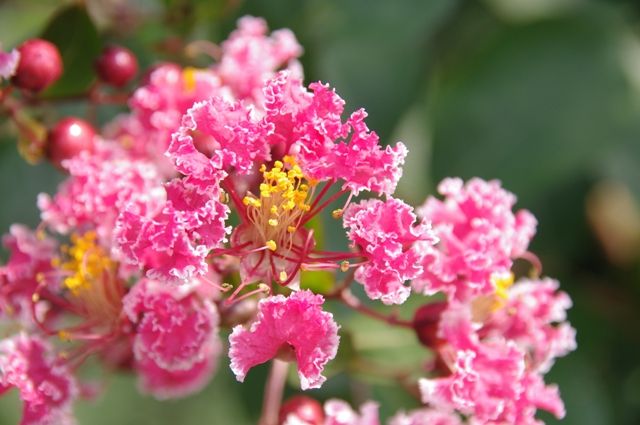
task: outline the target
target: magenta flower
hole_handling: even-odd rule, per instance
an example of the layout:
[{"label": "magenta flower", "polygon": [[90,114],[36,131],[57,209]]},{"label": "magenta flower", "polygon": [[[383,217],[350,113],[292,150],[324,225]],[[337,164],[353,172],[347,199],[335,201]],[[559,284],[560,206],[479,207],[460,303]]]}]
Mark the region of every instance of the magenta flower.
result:
[{"label": "magenta flower", "polygon": [[487,182],[477,178],[471,180],[464,184],[458,177],[442,180],[437,190],[445,197],[444,202],[430,196],[425,203],[417,212],[420,217],[431,222],[435,233],[440,240],[435,257],[429,256],[424,266],[425,271],[423,275],[413,281],[414,288],[426,294],[433,294],[441,290],[455,299],[464,300],[480,294],[489,294],[497,291],[496,277],[509,273],[514,259],[525,254],[530,240],[535,232],[536,220],[527,210],[521,210],[514,214],[512,208],[516,201],[515,195],[502,189],[497,180]]},{"label": "magenta flower", "polygon": [[422,408],[406,412],[400,412],[394,415],[388,422],[389,425],[464,425],[458,414],[451,412],[443,411],[432,408]]},{"label": "magenta flower", "polygon": [[381,299],[384,304],[402,304],[410,295],[410,287],[404,285],[405,281],[416,278],[423,271],[422,266],[425,256],[432,255],[432,246],[436,240],[429,225],[424,221],[416,223],[416,217],[410,206],[395,198],[389,198],[385,201],[374,199],[363,201],[358,204],[351,204],[345,211],[343,224],[353,245],[359,247],[368,261],[357,269],[355,276],[356,280],[364,285],[367,295],[372,299]]},{"label": "magenta flower", "polygon": [[[203,275],[209,270],[205,260],[210,250],[219,246],[225,241],[229,230],[224,224],[230,209],[220,201],[221,194],[219,186],[211,181],[203,181],[191,178],[173,180],[165,185],[167,199],[163,208],[154,215],[143,216],[131,211],[124,211],[117,222],[115,233],[119,251],[126,261],[145,267],[148,278],[172,281],[186,281],[197,275]],[[214,170],[211,175],[219,178],[224,172]]]},{"label": "magenta flower", "polygon": [[229,88],[234,98],[241,100],[248,100],[261,104],[263,84],[279,69],[289,69],[301,78],[302,72],[301,66],[295,59],[302,54],[302,48],[297,41],[294,34],[288,29],[276,30],[269,37],[267,23],[262,19],[249,16],[244,16],[238,22],[238,27],[222,45],[222,53],[219,63],[213,68],[224,86]]},{"label": "magenta flower", "polygon": [[178,288],[172,288],[162,283],[149,280],[142,280],[135,285],[123,300],[123,311],[135,327],[135,335],[133,339],[133,351],[141,389],[161,399],[187,396],[198,391],[208,383],[216,367],[220,346],[217,334],[217,328],[219,319],[216,307],[211,301],[203,298],[198,290],[198,285],[184,285]]},{"label": "magenta flower", "polygon": [[24,405],[21,425],[71,425],[75,422],[72,416],[72,402],[78,392],[70,371],[52,354],[50,345],[38,337],[19,334],[11,338],[3,339],[0,343],[0,394],[12,388],[17,388]]},{"label": "magenta flower", "polygon": [[517,342],[498,334],[481,338],[485,333],[481,323],[472,320],[472,311],[469,305],[452,303],[443,315],[440,324],[439,335],[445,342],[438,348],[450,371],[450,375],[438,378],[420,380],[420,386],[423,402],[441,409],[457,410],[463,414],[472,416],[477,423],[507,423],[517,425],[537,424],[535,417],[537,409],[548,410],[559,418],[564,417],[564,408],[556,386],[545,386],[537,366],[530,363],[524,347],[519,346]]},{"label": "magenta flower", "polygon": [[190,369],[196,363],[201,362],[210,351],[209,346],[217,344],[217,327],[219,319],[216,307],[211,301],[202,298],[191,288],[186,285],[174,289],[163,283],[147,280],[140,280],[123,299],[123,309],[130,321],[136,326],[133,348],[136,359],[147,358],[156,363],[158,367],[171,371]]},{"label": "magenta flower", "polygon": [[378,404],[374,402],[369,401],[365,403],[360,407],[359,412],[354,411],[348,403],[342,400],[336,399],[330,399],[324,404],[325,418],[324,425],[380,425],[378,413]]},{"label": "magenta flower", "polygon": [[529,368],[545,373],[549,371],[556,358],[562,357],[576,349],[575,331],[566,320],[566,312],[572,305],[571,298],[564,292],[558,291],[559,283],[551,278],[541,280],[526,280],[518,281],[508,292],[508,298],[503,308],[498,309],[489,316],[482,329],[482,333],[488,338],[502,336],[517,343],[520,347],[528,353]]},{"label": "magenta flower", "polygon": [[306,290],[295,292],[287,297],[280,295],[269,297],[260,301],[257,319],[247,331],[242,325],[235,326],[229,338],[230,344],[229,355],[231,359],[231,368],[239,382],[243,381],[248,371],[253,367],[276,357],[292,358],[296,361],[302,390],[319,388],[326,379],[321,373],[326,363],[335,357],[339,341],[338,328],[331,313],[324,312],[321,308],[324,301],[323,297]]},{"label": "magenta flower", "polygon": [[17,69],[20,59],[20,54],[18,50],[14,49],[9,52],[5,52],[1,50],[1,44],[0,47],[0,82],[4,79],[8,79],[12,77],[15,73]]},{"label": "magenta flower", "polygon": [[104,246],[113,246],[114,229],[116,221],[120,213],[127,208],[140,214],[147,214],[149,210],[157,209],[164,201],[165,196],[159,176],[155,168],[148,162],[133,160],[125,156],[118,150],[106,150],[98,154],[82,153],[72,159],[63,162],[70,175],[59,188],[57,193],[52,197],[46,194],[39,194],[38,201],[42,220],[48,227],[60,233],[66,234],[73,230],[80,231],[95,230]]},{"label": "magenta flower", "polygon": [[17,318],[25,326],[29,326],[32,322],[31,312],[32,296],[39,284],[38,277],[46,274],[53,270],[51,262],[56,254],[57,248],[56,241],[48,237],[43,233],[39,234],[22,225],[15,224],[10,227],[10,233],[3,236],[3,244],[10,254],[9,258],[6,264],[0,267],[0,311],[4,318]]}]

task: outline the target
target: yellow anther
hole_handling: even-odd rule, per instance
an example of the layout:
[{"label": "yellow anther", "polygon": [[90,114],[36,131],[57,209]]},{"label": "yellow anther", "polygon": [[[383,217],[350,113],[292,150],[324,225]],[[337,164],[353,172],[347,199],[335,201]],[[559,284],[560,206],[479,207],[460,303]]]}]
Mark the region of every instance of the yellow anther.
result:
[{"label": "yellow anther", "polygon": [[259,172],[264,173],[266,170],[266,165],[264,164],[262,164],[259,169]]},{"label": "yellow anther", "polygon": [[341,218],[343,214],[343,210],[339,208],[340,209],[337,209],[333,210],[331,214],[334,219],[338,219]]},{"label": "yellow anther", "polygon": [[277,249],[277,245],[275,241],[273,240],[268,240],[265,245],[269,250],[274,251]]},{"label": "yellow anther", "polygon": [[64,262],[59,264],[59,268],[71,274],[63,280],[64,285],[76,296],[81,289],[91,287],[94,282],[100,280],[104,273],[113,267],[113,263],[102,247],[96,244],[97,237],[96,233],[92,231],[84,234],[85,235],[72,234],[71,239],[72,245],[68,247],[64,250],[69,258]]},{"label": "yellow anther", "polygon": [[34,293],[32,296],[32,302],[36,303],[37,302],[40,300],[40,297],[38,293]]},{"label": "yellow anther", "polygon": [[281,161],[275,161],[274,164],[274,168],[278,169],[282,169],[284,165],[283,164]]},{"label": "yellow anther", "polygon": [[276,219],[270,219],[269,218],[268,223],[270,226],[274,227],[278,226],[278,220]]},{"label": "yellow anther", "polygon": [[270,208],[270,213],[274,215],[276,215],[278,211],[277,205],[276,207],[275,205]]},{"label": "yellow anther", "polygon": [[340,268],[342,272],[347,272],[349,269],[350,263],[347,261],[342,261],[340,265]]},{"label": "yellow anther", "polygon": [[66,331],[62,330],[58,331],[58,336],[60,340],[65,341],[69,341],[72,339],[70,333]]},{"label": "yellow anther", "polygon": [[288,278],[288,274],[284,270],[279,273],[279,279],[281,282],[285,282]]},{"label": "yellow anther", "polygon": [[198,71],[196,68],[191,67],[187,67],[183,70],[182,74],[184,86],[186,91],[189,92],[194,91],[196,86],[196,75]]},{"label": "yellow anther", "polygon": [[296,163],[296,161],[294,157],[290,155],[285,155],[283,159],[284,162],[291,165],[295,165]]},{"label": "yellow anther", "polygon": [[491,277],[492,282],[494,283],[495,289],[495,294],[504,300],[508,299],[508,289],[513,285],[514,281],[514,274],[511,272],[501,274],[493,274]]},{"label": "yellow anther", "polygon": [[298,229],[294,226],[289,226],[288,225],[287,230],[289,233],[293,233]]}]

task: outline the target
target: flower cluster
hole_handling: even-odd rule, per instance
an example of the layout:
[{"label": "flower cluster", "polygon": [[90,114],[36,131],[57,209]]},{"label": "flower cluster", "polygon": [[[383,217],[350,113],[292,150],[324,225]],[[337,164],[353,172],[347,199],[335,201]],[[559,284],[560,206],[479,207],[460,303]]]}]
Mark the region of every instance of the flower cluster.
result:
[{"label": "flower cluster", "polygon": [[[324,367],[338,354],[339,326],[325,304],[328,299],[390,323],[411,327],[437,360],[418,384],[423,407],[391,417],[390,425],[537,424],[536,411],[542,408],[561,418],[565,411],[556,386],[545,384],[543,377],[556,359],[575,349],[575,332],[565,320],[571,301],[554,280],[541,278],[515,280],[513,262],[520,257],[539,267],[528,247],[537,223],[529,211],[513,212],[515,197],[495,181],[447,179],[438,186],[444,200],[431,197],[417,210],[394,196],[408,149],[401,143],[385,147],[367,124],[364,109],[345,114],[345,103],[329,85],[318,82],[305,86],[298,58],[303,50],[288,29],[269,33],[264,20],[246,16],[220,48],[212,66],[200,69],[165,63],[155,66],[128,98],[129,110],[95,133],[74,121],[56,131],[45,151],[67,176],[54,195],[40,194],[41,223],[35,231],[15,224],[3,240],[10,259],[0,269],[0,316],[16,333],[0,342],[0,391],[17,387],[24,404],[23,425],[73,423],[71,404],[83,385],[77,372],[91,355],[108,367],[125,369],[137,374],[140,391],[161,399],[184,397],[201,390],[212,377],[226,348],[218,330],[228,328],[228,365],[241,383],[253,367],[270,361],[296,364],[301,390],[319,388],[326,380]],[[357,413],[344,401],[333,399],[323,405],[309,398],[282,406],[279,424],[379,425],[378,404],[367,401]],[[137,71],[137,63],[124,48],[109,48],[97,63],[102,82],[124,87]],[[413,293],[427,302],[410,323],[370,308],[350,291],[353,282],[362,286],[367,297],[387,305],[403,304]],[[323,219],[341,223],[349,243],[343,250],[325,250],[315,223]],[[0,78],[18,78],[26,50],[0,53]],[[305,285],[305,277],[315,273],[332,276],[331,289],[321,291]],[[117,68],[113,58],[125,54],[127,67]],[[425,297],[437,294],[445,300],[436,303]],[[267,407],[265,423],[276,423]]]}]

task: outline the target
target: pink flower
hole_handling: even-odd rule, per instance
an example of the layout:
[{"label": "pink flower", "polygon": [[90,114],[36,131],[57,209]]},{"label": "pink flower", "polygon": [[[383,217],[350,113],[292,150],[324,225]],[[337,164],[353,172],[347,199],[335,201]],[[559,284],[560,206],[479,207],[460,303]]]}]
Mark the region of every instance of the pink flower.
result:
[{"label": "pink flower", "polygon": [[51,347],[44,341],[36,337],[19,334],[13,337],[0,341],[0,394],[14,387],[18,389],[22,400],[24,404],[21,425],[69,425],[74,423],[72,415],[71,404],[77,393],[76,385],[69,370],[53,355]]},{"label": "pink flower", "polygon": [[8,79],[14,75],[17,69],[19,62],[20,58],[20,54],[18,50],[14,49],[9,52],[5,52],[0,50],[0,82],[4,79]]},{"label": "pink flower", "polygon": [[301,85],[300,81],[286,72],[282,72],[265,85],[265,116],[262,123],[270,132],[269,141],[275,149],[293,155],[297,158],[306,177],[319,181],[334,180],[343,180],[343,188],[357,194],[364,190],[387,194],[393,193],[401,174],[401,167],[407,152],[403,144],[399,143],[394,147],[382,148],[376,133],[369,130],[364,122],[366,114],[362,109],[355,112],[343,123],[341,117],[344,110],[344,101],[327,85],[315,82],[310,85],[311,92],[307,92]]},{"label": "pink flower", "polygon": [[525,253],[529,242],[535,232],[536,220],[527,210],[521,210],[514,214],[512,208],[516,201],[515,195],[502,189],[497,180],[487,182],[477,178],[472,179],[464,185],[461,179],[451,178],[442,181],[437,189],[445,198],[443,202],[431,196],[417,212],[420,217],[431,222],[440,243],[434,257],[429,257],[423,275],[413,281],[413,288],[430,295],[442,290],[451,297],[462,300],[481,294],[491,294],[497,289],[493,277],[510,271],[513,261]]},{"label": "pink flower", "polygon": [[472,415],[476,424],[497,423],[507,423],[517,425],[536,424],[535,415],[538,408],[548,410],[560,419],[564,413],[563,405],[555,386],[545,386],[539,371],[530,368],[525,351],[515,342],[498,335],[481,340],[478,335],[482,333],[481,324],[472,321],[470,306],[452,303],[441,319],[439,336],[448,343],[440,347],[440,354],[448,364],[452,374],[440,378],[419,380],[423,402],[440,409],[456,410],[466,415]]},{"label": "pink flower", "polygon": [[407,412],[400,412],[393,416],[389,421],[388,425],[463,425],[462,419],[456,413],[429,408],[422,408]]},{"label": "pink flower", "polygon": [[367,262],[358,268],[355,275],[356,280],[364,285],[367,295],[373,299],[381,299],[384,304],[402,304],[410,295],[410,287],[404,285],[405,281],[417,277],[422,271],[423,258],[433,252],[432,246],[435,240],[429,225],[423,221],[416,224],[416,217],[410,206],[395,198],[389,198],[385,201],[373,199],[350,205],[345,212],[343,224],[352,243],[362,249]]},{"label": "pink flower", "polygon": [[62,184],[53,198],[46,194],[40,194],[38,200],[42,221],[59,233],[67,233],[73,229],[79,231],[95,230],[104,246],[111,246],[116,219],[125,208],[138,214],[143,214],[158,207],[165,200],[160,178],[154,166],[147,162],[133,160],[115,151],[102,155],[94,155],[84,152],[72,159],[63,162],[70,174],[69,178]]},{"label": "pink flower", "polygon": [[136,359],[148,358],[162,368],[169,371],[186,370],[204,359],[205,353],[209,351],[208,346],[214,344],[217,339],[217,328],[219,319],[216,307],[211,301],[202,298],[192,289],[185,285],[173,288],[160,282],[143,279],[137,283],[123,299],[123,308],[130,321],[136,326],[133,347]]},{"label": "pink flower", "polygon": [[361,406],[359,413],[354,411],[347,402],[337,399],[331,399],[326,401],[324,406],[325,414],[325,420],[324,425],[380,425],[378,413],[378,404],[374,402],[368,401]]},{"label": "pink flower", "polygon": [[3,237],[3,243],[10,254],[9,259],[5,265],[0,268],[0,311],[6,316],[12,316],[17,313],[24,324],[31,324],[31,310],[32,296],[38,286],[38,276],[52,271],[51,262],[56,253],[57,245],[56,241],[47,237],[42,232],[41,236],[22,225],[13,224],[10,229],[10,233]]},{"label": "pink flower", "polygon": [[[264,162],[268,157],[269,152],[262,129],[251,118],[251,110],[244,107],[238,102],[230,103],[218,97],[213,97],[207,101],[196,103],[192,108],[188,110],[182,121],[182,125],[173,136],[167,154],[174,162],[177,170],[186,175],[195,175],[201,178],[200,173],[202,169],[193,165],[213,163],[213,166],[220,166],[217,161],[221,161],[221,165],[226,170],[233,170],[239,173],[245,174],[251,171],[253,164],[257,161]],[[201,152],[205,152],[221,157],[210,160]]]},{"label": "pink flower", "polygon": [[[230,209],[220,201],[221,193],[217,180],[204,180],[188,177],[183,179],[175,179],[165,185],[167,200],[162,210],[157,213],[146,216],[127,210],[122,213],[117,222],[115,233],[119,252],[128,262],[146,268],[148,278],[171,281],[185,281],[207,272],[208,266],[205,259],[210,250],[219,246],[226,241],[226,235],[230,230],[224,225]],[[212,171],[208,175],[216,179],[225,174],[221,171]]]},{"label": "pink flower", "polygon": [[201,389],[210,379],[215,369],[220,348],[217,332],[219,318],[215,305],[209,300],[202,298],[197,285],[185,285],[173,288],[159,282],[143,279],[136,284],[123,300],[123,310],[135,327],[135,335],[133,341],[133,348],[137,369],[140,375],[140,385],[144,392],[148,392],[159,398],[168,398],[186,396]]},{"label": "pink flower", "polygon": [[218,357],[220,353],[220,348],[219,344],[206,345],[202,360],[195,363],[188,369],[184,370],[168,370],[160,367],[150,359],[143,357],[137,361],[135,367],[138,374],[139,387],[141,392],[150,394],[160,400],[186,397],[202,390],[210,381],[216,369]]},{"label": "pink flower", "polygon": [[529,368],[545,373],[551,368],[555,359],[563,356],[576,349],[575,331],[566,320],[566,312],[572,305],[571,298],[564,292],[558,291],[559,283],[549,278],[541,280],[523,280],[518,282],[509,290],[506,305],[490,315],[482,329],[482,334],[489,338],[501,336],[516,342],[519,346],[529,354]]},{"label": "pink flower", "polygon": [[339,341],[337,325],[333,319],[332,314],[322,311],[323,297],[306,290],[292,293],[288,298],[281,295],[269,297],[260,301],[257,319],[247,331],[242,325],[235,326],[229,338],[230,344],[229,355],[231,359],[231,369],[241,383],[244,379],[247,373],[252,367],[279,356],[294,356],[297,362],[298,373],[302,389],[319,388],[326,379],[321,373],[326,363],[335,357]]},{"label": "pink flower", "polygon": [[163,155],[170,143],[171,134],[179,128],[183,115],[195,102],[204,100],[214,95],[221,95],[224,91],[220,86],[220,81],[213,71],[205,69],[183,68],[176,64],[164,63],[152,69],[147,76],[145,83],[136,90],[129,101],[131,112],[118,117],[105,128],[105,136],[116,141],[134,158],[144,159],[155,164],[162,175],[171,176],[176,173]]},{"label": "pink flower", "polygon": [[301,77],[302,71],[300,66],[295,59],[302,54],[302,48],[291,31],[287,29],[278,30],[267,36],[268,28],[264,19],[246,16],[238,20],[238,27],[222,45],[222,57],[214,69],[224,85],[230,88],[233,95],[236,99],[247,99],[259,104],[262,97],[262,87],[265,81],[271,78],[276,70],[286,68]]}]

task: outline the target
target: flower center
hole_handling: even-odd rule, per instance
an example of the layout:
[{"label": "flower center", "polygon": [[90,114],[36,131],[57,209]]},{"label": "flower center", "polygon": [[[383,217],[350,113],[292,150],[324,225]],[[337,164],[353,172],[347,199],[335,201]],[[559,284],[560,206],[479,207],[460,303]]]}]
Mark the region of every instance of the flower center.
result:
[{"label": "flower center", "polygon": [[62,247],[61,249],[66,258],[64,260],[57,258],[53,260],[53,265],[63,272],[66,276],[63,281],[63,286],[67,288],[73,296],[75,302],[85,314],[97,323],[110,323],[118,318],[121,308],[121,300],[124,290],[121,282],[116,275],[117,263],[110,258],[102,247],[96,244],[96,232],[90,231],[82,235],[72,234],[71,239],[71,245]]},{"label": "flower center", "polygon": [[276,251],[279,246],[290,246],[293,242],[293,236],[301,224],[303,216],[311,208],[307,201],[310,197],[310,185],[314,186],[315,182],[307,182],[300,168],[292,156],[285,156],[282,161],[275,161],[273,168],[267,170],[265,165],[261,166],[260,171],[263,176],[263,182],[259,185],[260,194],[259,198],[250,193],[242,201],[247,208],[247,218],[255,227],[262,243],[271,251]]}]

